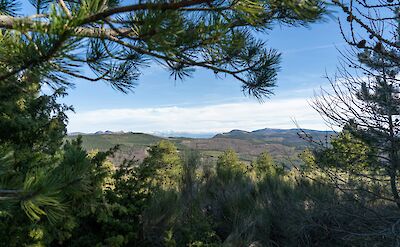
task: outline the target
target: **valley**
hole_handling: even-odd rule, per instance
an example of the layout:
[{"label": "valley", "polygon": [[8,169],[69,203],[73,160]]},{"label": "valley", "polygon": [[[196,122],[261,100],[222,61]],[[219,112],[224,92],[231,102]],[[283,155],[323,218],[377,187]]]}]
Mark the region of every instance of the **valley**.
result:
[{"label": "valley", "polygon": [[[81,134],[84,148],[88,151],[94,150],[105,151],[119,144],[120,149],[111,160],[117,165],[121,163],[125,159],[134,159],[143,160],[146,155],[146,151],[149,146],[153,145],[162,140],[168,140],[172,142],[177,146],[179,150],[190,149],[194,149],[200,151],[205,158],[215,159],[227,149],[233,149],[239,156],[242,161],[249,162],[253,160],[260,154],[265,151],[271,154],[275,161],[286,163],[296,162],[298,154],[312,144],[305,140],[304,133],[312,136],[314,141],[325,143],[335,132],[329,131],[291,129],[271,129],[268,128],[251,131],[233,130],[229,132],[218,134],[210,138],[167,137],[162,137],[143,133],[127,132],[115,132],[107,131],[103,132],[99,131],[93,134]],[[69,135],[66,139],[73,139],[77,137],[76,135]]]}]

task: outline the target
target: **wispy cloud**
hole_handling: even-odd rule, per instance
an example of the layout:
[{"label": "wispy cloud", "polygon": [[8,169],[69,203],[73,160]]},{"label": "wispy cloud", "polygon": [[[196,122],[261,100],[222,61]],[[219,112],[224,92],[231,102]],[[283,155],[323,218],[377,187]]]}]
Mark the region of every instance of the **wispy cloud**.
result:
[{"label": "wispy cloud", "polygon": [[127,131],[154,132],[166,132],[170,131],[200,133],[221,132],[235,129],[252,130],[262,128],[293,128],[297,126],[293,123],[294,118],[301,128],[307,128],[325,130],[327,128],[322,119],[310,106],[306,99],[302,98],[296,98],[298,99],[270,100],[263,104],[252,102],[244,102],[220,104],[192,107],[173,106],[169,107],[145,108],[103,109],[84,112],[79,112],[70,115],[70,122],[68,128],[69,132],[94,132],[98,130]]},{"label": "wispy cloud", "polygon": [[347,44],[348,43],[343,42],[341,43],[340,43],[324,45],[309,47],[294,49],[290,49],[282,51],[282,53],[287,54],[297,53],[304,52],[312,51],[317,50],[325,49],[338,48],[343,46]]}]

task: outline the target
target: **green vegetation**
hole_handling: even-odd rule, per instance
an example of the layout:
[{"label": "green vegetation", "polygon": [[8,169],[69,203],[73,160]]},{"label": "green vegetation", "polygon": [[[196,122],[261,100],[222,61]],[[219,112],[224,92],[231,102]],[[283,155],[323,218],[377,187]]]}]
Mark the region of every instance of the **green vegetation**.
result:
[{"label": "green vegetation", "polygon": [[[348,174],[355,183],[362,184],[359,189],[368,193],[376,200],[391,201],[400,209],[400,195],[398,185],[399,181],[400,163],[399,151],[400,145],[400,113],[399,82],[398,78],[400,71],[398,66],[400,19],[400,6],[390,7],[383,5],[378,5],[372,8],[386,11],[382,13],[371,13],[365,9],[365,13],[359,12],[355,17],[342,3],[337,2],[343,11],[349,15],[348,21],[353,25],[359,25],[368,33],[369,42],[359,36],[356,41],[354,34],[346,39],[354,49],[343,55],[343,63],[335,77],[330,79],[332,91],[323,93],[315,103],[315,108],[334,125],[344,127],[340,137],[332,143],[333,149],[343,157],[332,157],[335,165],[341,172]],[[391,26],[385,33],[375,26],[384,25]],[[368,9],[370,5],[359,6]],[[336,175],[331,173],[330,177]],[[362,73],[362,77],[358,75]]]},{"label": "green vegetation", "polygon": [[[115,0],[30,0],[36,15],[21,14],[16,0],[1,0],[0,8],[0,245],[9,247],[30,246],[170,246],[212,247],[222,246],[398,246],[400,241],[399,150],[400,146],[399,71],[399,3],[382,1],[373,5],[365,1],[333,2],[346,14],[350,37],[341,28],[346,42],[353,47],[354,57],[343,55],[347,64],[333,83],[333,93],[326,92],[316,100],[315,108],[331,122],[343,128],[340,133],[321,142],[307,135],[302,135],[312,143],[325,145],[311,146],[294,137],[289,129],[279,136],[266,129],[252,132],[234,131],[206,140],[184,139],[180,138],[170,141],[146,134],[89,135],[72,139],[66,136],[67,114],[73,107],[59,103],[74,78],[106,82],[119,91],[126,92],[132,89],[140,74],[140,69],[149,58],[166,66],[177,80],[191,75],[195,67],[206,68],[219,75],[229,75],[242,83],[243,92],[261,100],[272,93],[280,56],[277,51],[268,49],[257,38],[256,32],[268,30],[273,24],[304,25],[320,20],[327,11],[324,1],[269,0],[207,1],[203,0],[127,2]],[[303,150],[299,157],[303,162],[287,166],[276,158],[274,151],[280,148],[294,155]],[[132,152],[114,162],[119,150],[127,152],[136,148],[147,152],[139,161]],[[40,91],[44,85],[52,87],[53,92],[47,96]],[[363,78],[350,73],[347,68],[363,71]],[[93,73],[85,76],[80,67],[90,68]],[[392,30],[382,30],[381,26],[389,26]],[[359,38],[367,34],[370,41]]]},{"label": "green vegetation", "polygon": [[[121,148],[134,148],[147,147],[161,140],[161,138],[154,136],[146,134],[138,133],[127,133],[125,134],[106,134],[100,135],[96,134],[90,135],[82,135],[82,144],[85,149],[90,150],[97,149],[103,151],[105,151],[119,144]],[[66,140],[72,140],[77,137],[71,136],[67,136]]]},{"label": "green vegetation", "polygon": [[[251,162],[266,150],[270,153],[277,162],[285,163],[298,162],[297,155],[311,145],[305,140],[299,138],[298,129],[289,130],[269,129],[267,133],[262,135],[257,132],[263,131],[261,130],[250,132],[244,136],[230,135],[231,132],[217,135],[212,138],[202,138],[198,139],[192,138],[163,138],[141,133],[119,133],[97,134],[88,134],[82,135],[82,146],[88,151],[94,150],[105,151],[119,144],[119,149],[111,159],[117,166],[125,159],[130,159],[134,158],[142,160],[146,157],[146,150],[150,145],[154,145],[159,141],[164,139],[173,142],[179,150],[184,150],[188,148],[195,149],[201,152],[205,157],[216,160],[225,150],[232,149],[237,152],[241,160]],[[332,132],[314,131],[311,132],[316,139],[326,139],[335,133]],[[74,140],[77,136],[67,136],[65,140]]]}]

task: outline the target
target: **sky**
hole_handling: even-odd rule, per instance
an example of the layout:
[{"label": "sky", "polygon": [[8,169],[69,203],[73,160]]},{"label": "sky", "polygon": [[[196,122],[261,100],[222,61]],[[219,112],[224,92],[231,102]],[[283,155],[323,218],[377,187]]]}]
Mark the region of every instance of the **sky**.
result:
[{"label": "sky", "polygon": [[68,132],[79,132],[92,133],[100,130],[145,132],[150,133],[216,133],[229,131],[233,129],[252,130],[264,128],[295,128],[299,127],[309,129],[330,130],[330,128],[310,105],[314,93],[318,93],[320,87],[328,88],[328,81],[325,76],[334,74],[340,56],[337,49],[344,49],[345,45],[341,36],[338,25],[335,20],[331,19],[323,23],[312,24],[309,28],[299,27],[276,26],[269,33],[260,35],[261,39],[266,42],[267,47],[276,49],[282,53],[281,69],[278,74],[277,86],[274,90],[274,94],[262,104],[255,99],[245,96],[241,91],[241,83],[231,77],[217,79],[212,72],[202,69],[197,69],[193,76],[182,81],[176,81],[161,67],[153,65],[144,70],[133,93],[126,94],[116,91],[106,84],[99,82],[90,82],[74,79],[75,88],[68,90],[68,96],[62,100],[67,104],[74,106],[75,113],[69,112]]}]

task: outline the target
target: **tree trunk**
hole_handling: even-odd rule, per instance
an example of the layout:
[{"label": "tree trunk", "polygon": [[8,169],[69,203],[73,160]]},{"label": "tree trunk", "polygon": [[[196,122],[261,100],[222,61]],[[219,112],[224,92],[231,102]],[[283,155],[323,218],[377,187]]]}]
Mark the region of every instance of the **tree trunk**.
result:
[{"label": "tree trunk", "polygon": [[390,141],[390,149],[389,153],[390,163],[390,169],[389,173],[390,179],[390,183],[392,195],[394,199],[396,202],[397,207],[400,209],[400,198],[397,187],[397,180],[398,158],[396,141],[396,137],[395,137],[393,128],[392,115],[389,115],[389,121]]}]

